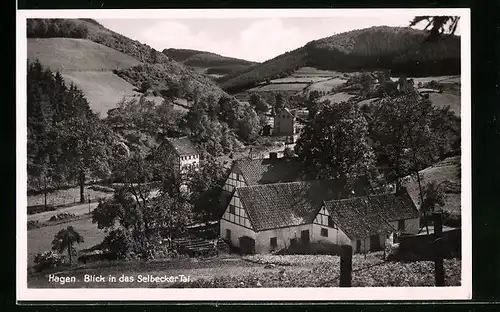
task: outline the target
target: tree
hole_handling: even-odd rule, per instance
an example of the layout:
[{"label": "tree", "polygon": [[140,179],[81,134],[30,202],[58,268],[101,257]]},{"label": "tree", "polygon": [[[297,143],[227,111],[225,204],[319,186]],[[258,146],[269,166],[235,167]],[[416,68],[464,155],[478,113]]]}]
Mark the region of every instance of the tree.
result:
[{"label": "tree", "polygon": [[291,158],[295,157],[295,153],[294,152],[290,147],[287,147],[285,148],[283,153],[285,158]]},{"label": "tree", "polygon": [[52,249],[57,251],[61,253],[66,249],[68,250],[69,261],[70,267],[72,263],[73,244],[75,243],[79,244],[84,242],[83,238],[78,232],[77,233],[71,225],[66,228],[59,231],[55,236],[52,242]]},{"label": "tree", "polygon": [[105,177],[109,176],[111,172],[110,167],[110,162],[113,158],[112,152],[112,148],[114,136],[109,128],[100,121],[97,116],[92,113],[88,113],[87,116],[79,116],[70,118],[58,124],[59,140],[64,161],[64,165],[63,169],[68,179],[72,180],[76,178],[80,187],[80,203],[85,202],[84,189],[85,181],[88,176]]},{"label": "tree", "polygon": [[[371,136],[374,141],[373,147],[378,158],[379,164],[387,168],[385,175],[389,182],[395,181],[398,191],[401,185],[400,179],[410,174],[414,174],[435,161],[439,150],[438,146],[440,139],[438,133],[434,131],[432,125],[434,109],[431,102],[414,94],[408,94],[395,98],[385,98],[373,106],[373,112],[370,124]],[[417,179],[420,184],[420,179],[417,174]]]},{"label": "tree", "polygon": [[268,105],[260,95],[256,93],[252,93],[249,100],[250,105],[254,108],[256,112],[261,113],[266,113],[268,110]]},{"label": "tree", "polygon": [[260,129],[260,121],[258,116],[255,111],[250,107],[252,106],[247,106],[244,110],[244,114],[243,118],[239,121],[239,130],[238,135],[244,140],[248,142],[253,142],[258,136]]},{"label": "tree", "polygon": [[442,35],[447,32],[452,35],[456,31],[460,17],[458,16],[416,16],[410,23],[410,27],[414,26],[422,22],[427,22],[427,26],[423,29],[428,30],[430,26],[429,35],[425,41],[434,41],[438,39]]},{"label": "tree", "polygon": [[425,222],[427,234],[429,234],[427,218],[428,213],[435,211],[436,206],[444,206],[445,202],[444,201],[445,195],[441,187],[434,181],[428,183],[422,190],[423,193],[421,197],[423,200],[420,205],[420,209],[424,215]]},{"label": "tree", "polygon": [[193,206],[193,211],[198,214],[198,219],[205,222],[216,217],[215,213],[218,203],[219,196],[226,179],[227,171],[223,164],[216,160],[216,158],[209,155],[205,155],[203,163],[199,170],[189,170],[187,179],[190,191],[190,202]]},{"label": "tree", "polygon": [[370,178],[374,170],[375,160],[374,154],[367,140],[368,132],[367,122],[357,106],[346,102],[329,104],[313,117],[307,121],[302,133],[295,146],[295,151],[299,158],[304,164],[304,170],[316,179],[333,179],[341,181],[345,188],[345,192],[350,191],[359,178],[363,176]]},{"label": "tree", "polygon": [[282,110],[282,109],[286,107],[286,99],[284,95],[280,92],[277,92],[275,96],[275,103],[274,110],[275,114]]}]

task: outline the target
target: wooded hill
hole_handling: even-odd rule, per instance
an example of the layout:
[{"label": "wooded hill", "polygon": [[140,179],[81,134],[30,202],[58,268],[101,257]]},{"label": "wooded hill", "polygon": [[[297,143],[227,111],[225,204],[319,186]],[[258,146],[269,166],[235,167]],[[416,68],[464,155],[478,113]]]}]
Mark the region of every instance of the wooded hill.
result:
[{"label": "wooded hill", "polygon": [[460,38],[456,36],[448,36],[438,41],[426,42],[427,32],[406,27],[398,27],[378,26],[359,30],[355,30],[312,41],[297,49],[278,56],[268,61],[252,67],[245,72],[226,76],[219,81],[222,88],[231,93],[236,93],[242,90],[247,89],[267,80],[285,77],[300,67],[307,66],[325,70],[348,71],[354,71],[388,69],[395,75],[403,74],[410,76],[433,76],[455,74],[460,74]]},{"label": "wooded hill", "polygon": [[228,57],[211,52],[187,49],[180,49],[171,48],[163,50],[163,53],[172,59],[182,63],[187,66],[202,69],[203,72],[207,74],[218,74],[222,75],[229,74],[234,74],[238,72],[242,72],[250,67],[258,64],[258,63],[236,58]]}]

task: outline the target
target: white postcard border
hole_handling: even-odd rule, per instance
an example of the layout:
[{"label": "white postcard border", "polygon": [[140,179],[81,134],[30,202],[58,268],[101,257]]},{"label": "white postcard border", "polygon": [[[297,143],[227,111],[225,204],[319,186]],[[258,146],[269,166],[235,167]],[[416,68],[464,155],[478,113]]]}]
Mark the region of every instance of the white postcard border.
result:
[{"label": "white postcard border", "polygon": [[[234,9],[114,10],[17,10],[16,40],[17,87],[16,97],[16,165],[17,231],[16,235],[17,277],[17,300],[23,301],[161,301],[333,301],[386,300],[460,300],[472,298],[472,228],[471,139],[470,43],[470,9],[444,9],[284,9]],[[142,18],[161,19],[172,18],[262,18],[295,17],[374,16],[403,13],[411,12],[416,15],[448,15],[461,16],[461,127],[462,152],[461,159],[462,189],[461,198],[462,208],[462,285],[457,287],[418,287],[308,288],[274,288],[172,289],[130,288],[111,289],[93,288],[63,289],[36,289],[27,287],[27,246],[26,183],[27,179],[26,166],[26,82],[27,60],[26,18],[129,18],[133,19]]]}]

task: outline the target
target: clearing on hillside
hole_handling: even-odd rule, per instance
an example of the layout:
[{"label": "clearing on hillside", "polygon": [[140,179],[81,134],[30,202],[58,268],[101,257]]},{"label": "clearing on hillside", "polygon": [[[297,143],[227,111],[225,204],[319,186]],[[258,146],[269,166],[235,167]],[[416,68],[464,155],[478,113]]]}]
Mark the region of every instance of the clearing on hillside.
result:
[{"label": "clearing on hillside", "polygon": [[312,76],[319,77],[339,77],[343,75],[343,73],[339,72],[326,70],[322,70],[311,67],[300,67],[300,68],[296,70],[293,74],[293,76],[298,77],[308,77]]},{"label": "clearing on hillside", "polygon": [[330,101],[332,103],[336,103],[345,102],[354,97],[356,96],[343,92],[339,92],[341,93],[337,93],[323,96],[317,101],[320,102],[326,100]]},{"label": "clearing on hillside", "polygon": [[461,112],[461,97],[458,95],[452,94],[445,92],[441,93],[431,93],[429,94],[429,98],[432,102],[434,106],[441,108],[442,107],[450,106],[450,110],[454,112],[457,116],[460,116]]},{"label": "clearing on hillside", "polygon": [[315,90],[318,91],[330,92],[334,88],[339,86],[345,83],[347,80],[339,78],[334,78],[330,79],[314,83],[307,88],[307,91],[310,92]]},{"label": "clearing on hillside", "polygon": [[28,59],[34,60],[38,58],[44,66],[49,67],[54,71],[82,70],[85,71],[98,71],[102,70],[109,71],[116,69],[121,69],[131,67],[141,63],[137,60],[127,55],[100,44],[84,39],[62,38],[50,38],[46,39],[36,38],[29,38],[27,41],[27,47]]},{"label": "clearing on hillside", "polygon": [[281,84],[270,84],[250,89],[249,92],[257,92],[276,91],[302,91],[306,86],[307,88],[307,83],[285,83]]},{"label": "clearing on hillside", "polygon": [[[441,208],[451,214],[457,215],[461,215],[461,179],[460,175],[461,161],[461,156],[448,157],[442,161],[420,171],[422,177],[421,182],[422,186],[424,186],[428,183],[433,181],[442,185],[445,189],[445,205]],[[420,206],[418,181],[415,179],[417,178],[409,177],[406,186],[410,195],[417,207]]]},{"label": "clearing on hillside", "polygon": [[101,72],[93,71],[73,71],[71,72],[63,72],[64,79],[68,82],[72,82],[80,89],[84,92],[92,110],[104,118],[107,114],[108,110],[112,108],[116,108],[117,103],[124,97],[128,98],[140,94],[135,91],[135,87],[123,79],[119,77],[112,72],[106,71]]}]

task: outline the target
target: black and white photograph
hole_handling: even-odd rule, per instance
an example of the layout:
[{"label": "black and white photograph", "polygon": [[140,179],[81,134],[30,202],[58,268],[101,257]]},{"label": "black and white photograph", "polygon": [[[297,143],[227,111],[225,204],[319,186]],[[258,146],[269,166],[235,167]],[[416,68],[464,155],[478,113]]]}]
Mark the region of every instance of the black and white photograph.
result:
[{"label": "black and white photograph", "polygon": [[18,11],[17,100],[17,287],[19,300],[163,300],[178,301],[285,300],[409,300],[470,299],[472,295],[470,80],[470,24],[469,9],[449,9],[142,10]]}]

